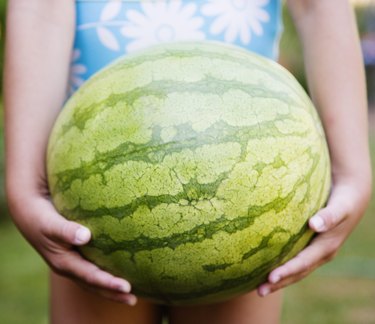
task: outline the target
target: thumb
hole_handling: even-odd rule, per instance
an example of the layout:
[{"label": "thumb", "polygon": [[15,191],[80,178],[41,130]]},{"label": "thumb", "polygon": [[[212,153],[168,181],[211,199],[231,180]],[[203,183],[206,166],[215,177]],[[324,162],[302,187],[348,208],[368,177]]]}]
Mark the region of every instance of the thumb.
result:
[{"label": "thumb", "polygon": [[319,233],[328,231],[334,228],[340,224],[346,217],[347,213],[343,207],[337,200],[331,199],[326,207],[317,212],[309,221],[309,225],[312,230]]},{"label": "thumb", "polygon": [[60,241],[68,244],[75,245],[83,245],[89,242],[91,238],[91,234],[90,230],[86,227],[73,221],[69,221],[62,216],[55,210],[53,206],[50,206],[50,212],[47,218],[49,220],[45,224],[44,231],[47,237],[55,241]]}]

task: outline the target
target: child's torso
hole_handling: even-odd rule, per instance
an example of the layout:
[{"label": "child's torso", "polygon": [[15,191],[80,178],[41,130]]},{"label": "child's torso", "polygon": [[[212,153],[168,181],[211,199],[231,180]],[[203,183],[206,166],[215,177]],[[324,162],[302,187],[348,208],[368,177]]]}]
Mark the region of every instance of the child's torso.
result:
[{"label": "child's torso", "polygon": [[70,85],[72,92],[94,73],[118,57],[156,44],[174,41],[202,41],[206,40],[230,43],[258,53],[275,60],[278,54],[278,45],[281,28],[281,0],[275,0],[76,0],[76,31],[74,49],[72,61]]}]

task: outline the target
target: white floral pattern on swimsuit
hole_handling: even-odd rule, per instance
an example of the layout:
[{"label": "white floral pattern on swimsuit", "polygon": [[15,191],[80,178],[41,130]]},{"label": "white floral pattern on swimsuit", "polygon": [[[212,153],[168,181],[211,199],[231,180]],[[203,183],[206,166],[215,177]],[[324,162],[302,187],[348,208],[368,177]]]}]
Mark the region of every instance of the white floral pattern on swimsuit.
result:
[{"label": "white floral pattern on swimsuit", "polygon": [[224,33],[224,41],[232,43],[239,37],[241,43],[245,45],[250,44],[252,32],[259,36],[262,36],[263,32],[262,24],[268,22],[270,19],[270,14],[263,8],[268,4],[269,0],[255,0],[251,1],[245,0],[234,0],[230,1],[224,0],[209,0],[209,2],[202,6],[202,13],[207,16],[213,16],[216,18],[210,26],[210,32],[215,35],[222,33]]},{"label": "white floral pattern on swimsuit", "polygon": [[81,76],[87,72],[87,70],[86,66],[80,63],[77,63],[77,59],[78,61],[80,56],[80,51],[79,49],[75,49],[72,53],[71,61],[70,78],[69,82],[70,84],[69,92],[72,93],[74,92],[74,89],[79,87],[84,83],[85,79]]},{"label": "white floral pattern on swimsuit", "polygon": [[70,88],[72,92],[93,74],[118,57],[156,44],[174,41],[196,41],[209,40],[230,43],[258,53],[275,60],[278,55],[278,43],[281,30],[281,0],[275,0],[109,0],[76,0],[77,15],[76,33],[72,63],[70,83]]},{"label": "white floral pattern on swimsuit", "polygon": [[197,15],[197,4],[193,3],[188,3],[184,5],[181,0],[159,3],[147,1],[141,3],[141,12],[133,9],[127,11],[126,16],[129,23],[124,26],[121,30],[122,34],[130,40],[125,51],[130,52],[156,44],[174,41],[193,40],[205,40],[205,35],[202,29],[204,23],[204,19]]}]

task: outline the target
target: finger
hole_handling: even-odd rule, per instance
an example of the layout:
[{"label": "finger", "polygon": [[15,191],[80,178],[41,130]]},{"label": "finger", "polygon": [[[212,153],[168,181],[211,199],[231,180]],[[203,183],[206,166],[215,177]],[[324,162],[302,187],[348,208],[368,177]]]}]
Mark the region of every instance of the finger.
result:
[{"label": "finger", "polygon": [[56,211],[51,204],[46,210],[44,226],[43,231],[46,236],[55,241],[60,241],[68,244],[75,245],[83,245],[89,242],[91,238],[91,233],[89,229],[75,222],[67,220]]},{"label": "finger", "polygon": [[270,293],[300,280],[306,276],[318,267],[333,258],[336,250],[334,249],[332,244],[330,244],[328,240],[316,239],[312,244],[303,250],[295,257],[281,266],[277,268],[270,273],[268,278],[269,282],[262,285],[258,288],[258,294],[261,296],[265,296]]},{"label": "finger", "polygon": [[54,263],[52,260],[52,268],[58,273],[80,281],[87,285],[95,287],[123,293],[129,293],[131,289],[129,282],[124,279],[117,277],[102,270],[92,263],[86,260],[77,252],[73,251],[56,257]]},{"label": "finger", "polygon": [[271,283],[275,283],[279,282],[283,278],[297,275],[300,273],[310,273],[322,264],[325,263],[334,255],[335,251],[332,244],[330,244],[330,241],[316,238],[312,243],[303,250],[295,257],[279,267],[272,271],[269,276],[269,280]]},{"label": "finger", "polygon": [[349,212],[341,202],[333,197],[329,202],[329,203],[326,207],[322,209],[309,220],[309,224],[310,228],[316,232],[320,233],[328,231],[336,227],[346,219]]},{"label": "finger", "polygon": [[258,294],[260,297],[264,297],[276,291],[301,280],[306,276],[308,275],[308,273],[304,274],[305,273],[301,273],[299,274],[291,277],[287,277],[274,284],[268,282],[263,284],[259,286],[257,290]]},{"label": "finger", "polygon": [[96,291],[99,295],[115,302],[123,303],[128,305],[133,306],[137,303],[137,298],[136,296],[131,294],[127,294],[116,292],[114,293],[110,291],[105,290]]},{"label": "finger", "polygon": [[114,293],[109,291],[103,290],[98,292],[100,296],[105,297],[105,298],[111,300],[115,302],[123,303],[128,305],[133,306],[137,303],[137,297],[131,294],[118,293]]},{"label": "finger", "polygon": [[97,288],[84,284],[80,281],[75,282],[85,290],[92,292],[112,301],[127,304],[127,305],[134,306],[137,302],[137,297],[131,294],[114,291],[105,289]]}]

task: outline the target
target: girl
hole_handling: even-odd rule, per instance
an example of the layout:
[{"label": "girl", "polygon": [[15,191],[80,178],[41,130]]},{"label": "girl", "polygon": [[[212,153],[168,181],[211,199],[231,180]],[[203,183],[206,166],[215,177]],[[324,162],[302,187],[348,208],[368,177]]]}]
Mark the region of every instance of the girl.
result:
[{"label": "girl", "polygon": [[[45,150],[51,127],[65,100],[74,39],[74,76],[69,86],[76,87],[91,74],[119,55],[163,41],[193,39],[230,42],[276,59],[280,6],[278,0],[158,0],[130,1],[10,0],[8,7],[5,75],[6,183],[10,210],[19,229],[51,267],[51,322],[55,324],[66,323],[160,323],[164,309],[147,301],[138,299],[132,294],[130,285],[126,280],[112,276],[82,258],[73,247],[85,244],[91,239],[88,229],[65,219],[57,213],[50,202],[45,172]],[[303,278],[316,268],[334,257],[340,247],[361,218],[370,199],[371,179],[367,134],[367,110],[363,67],[354,17],[347,0],[287,0],[288,5],[302,41],[310,92],[324,124],[331,154],[333,185],[328,205],[310,219],[309,225],[318,234],[311,244],[293,259],[271,272],[267,281],[258,290],[223,303],[205,306],[167,308],[170,323],[278,323],[282,304],[280,289]],[[94,35],[89,33],[90,26],[85,19],[92,14],[96,17],[91,26],[99,26]],[[94,48],[96,38],[102,42],[102,49]],[[114,19],[121,12],[123,21]],[[235,9],[238,15],[230,15]]]}]

